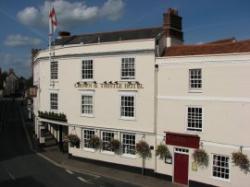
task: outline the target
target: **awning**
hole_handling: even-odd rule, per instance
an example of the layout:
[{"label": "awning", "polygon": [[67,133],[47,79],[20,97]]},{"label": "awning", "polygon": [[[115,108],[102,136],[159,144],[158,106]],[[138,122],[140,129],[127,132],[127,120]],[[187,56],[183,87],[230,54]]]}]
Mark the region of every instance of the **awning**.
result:
[{"label": "awning", "polygon": [[186,147],[190,148],[194,148],[198,149],[199,148],[200,138],[198,135],[183,134],[179,133],[168,132],[164,132],[166,133],[166,138],[165,140],[166,144],[171,145]]}]

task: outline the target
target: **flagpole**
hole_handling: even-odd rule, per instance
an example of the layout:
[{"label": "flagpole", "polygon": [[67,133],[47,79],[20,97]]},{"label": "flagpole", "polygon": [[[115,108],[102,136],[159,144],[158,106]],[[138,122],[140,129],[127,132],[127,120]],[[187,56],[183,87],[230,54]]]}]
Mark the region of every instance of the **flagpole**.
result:
[{"label": "flagpole", "polygon": [[[49,16],[49,32],[48,36],[49,44],[49,62],[51,65],[51,42],[52,38],[51,27],[51,20]],[[49,15],[51,11],[51,3],[50,1],[49,8]]]}]

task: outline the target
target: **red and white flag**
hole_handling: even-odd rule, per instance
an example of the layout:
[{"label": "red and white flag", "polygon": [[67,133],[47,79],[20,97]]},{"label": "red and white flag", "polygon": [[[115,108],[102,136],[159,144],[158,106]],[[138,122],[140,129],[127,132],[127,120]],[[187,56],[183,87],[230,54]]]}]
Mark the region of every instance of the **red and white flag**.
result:
[{"label": "red and white flag", "polygon": [[58,23],[57,22],[56,13],[54,8],[53,6],[49,13],[49,25],[50,33],[48,34],[53,35],[51,34],[55,33],[57,26]]}]

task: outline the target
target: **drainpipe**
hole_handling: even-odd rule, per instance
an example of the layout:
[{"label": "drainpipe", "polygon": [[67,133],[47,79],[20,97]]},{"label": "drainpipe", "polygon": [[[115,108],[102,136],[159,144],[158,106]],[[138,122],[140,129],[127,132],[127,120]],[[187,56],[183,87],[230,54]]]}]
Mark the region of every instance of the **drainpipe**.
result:
[{"label": "drainpipe", "polygon": [[[156,154],[157,138],[157,123],[158,107],[158,98],[157,100],[158,92],[158,73],[159,69],[158,64],[155,64],[154,69],[155,67],[154,72],[154,126],[155,142],[155,150],[154,148],[155,152],[155,174],[157,170],[157,158]],[[155,58],[155,63],[156,61],[156,56]]]}]

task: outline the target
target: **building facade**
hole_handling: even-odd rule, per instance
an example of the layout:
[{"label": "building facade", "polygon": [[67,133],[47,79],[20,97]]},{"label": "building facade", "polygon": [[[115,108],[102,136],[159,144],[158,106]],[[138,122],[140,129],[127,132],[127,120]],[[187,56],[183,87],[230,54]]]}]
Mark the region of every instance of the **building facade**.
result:
[{"label": "building facade", "polygon": [[[250,46],[250,43],[226,41],[205,45],[194,46],[195,50],[190,46],[183,45],[182,20],[177,11],[170,9],[164,16],[163,27],[71,36],[66,33],[56,40],[51,52],[52,56],[50,60],[49,49],[37,51],[33,54],[33,69],[34,85],[37,89],[33,102],[35,121],[35,132],[41,143],[45,142],[43,134],[44,129],[48,129],[61,145],[65,136],[73,134],[80,138],[80,145],[76,147],[70,146],[68,151],[72,156],[125,166],[129,168],[142,168],[142,160],[136,153],[135,146],[141,140],[146,141],[150,146],[152,157],[144,162],[146,170],[156,174],[174,182],[188,185],[199,184],[210,184],[216,186],[238,186],[239,178],[241,186],[250,186],[250,177],[232,164],[231,154],[239,149],[250,157],[250,142],[247,134],[250,106],[250,88],[248,84],[250,61],[250,47],[242,49],[242,45]],[[201,168],[194,163],[192,156],[193,152],[200,149],[205,150],[209,156],[209,162],[207,167]],[[166,160],[162,160],[154,153],[159,144],[166,144],[172,156]],[[121,151],[118,155],[110,146],[110,141],[114,139],[119,140],[121,144]],[[89,143],[93,136],[99,137],[102,142],[101,148],[97,150]],[[63,120],[55,120],[55,114],[60,117],[64,116]],[[233,48],[227,45],[239,45]],[[54,118],[47,117],[54,114]]]}]

